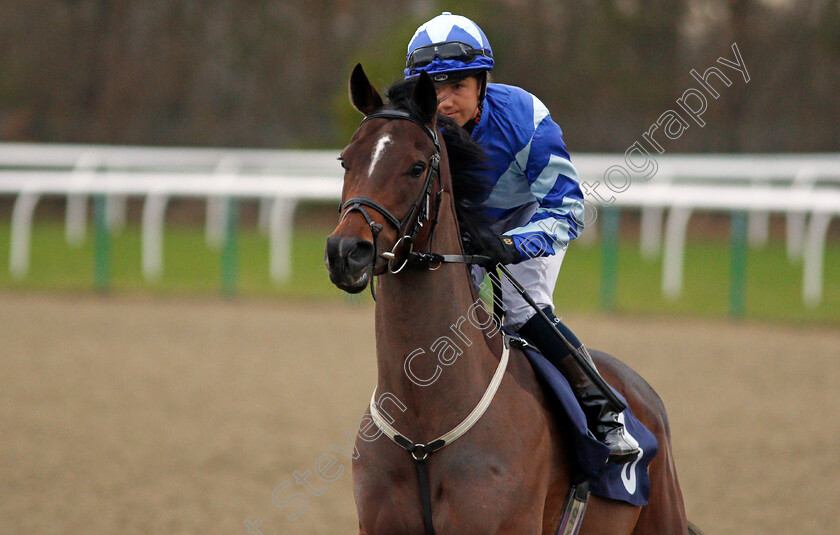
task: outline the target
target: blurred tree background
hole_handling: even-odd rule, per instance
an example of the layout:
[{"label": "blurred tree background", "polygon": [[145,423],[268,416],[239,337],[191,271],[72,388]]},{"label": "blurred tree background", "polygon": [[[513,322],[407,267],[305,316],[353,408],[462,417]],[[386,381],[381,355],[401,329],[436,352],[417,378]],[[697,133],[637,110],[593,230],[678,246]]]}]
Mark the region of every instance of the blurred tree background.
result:
[{"label": "blurred tree background", "polygon": [[445,9],[474,19],[488,35],[496,55],[495,81],[523,86],[544,101],[563,128],[571,151],[623,151],[635,140],[690,87],[699,87],[688,71],[704,72],[718,57],[733,58],[731,44],[736,41],[751,78],[747,85],[735,70],[731,88],[719,88],[721,98],[709,101],[705,127],[693,126],[678,140],[662,144],[668,152],[714,151],[718,152],[837,151],[840,133],[840,0],[510,0],[476,1],[391,0],[387,2],[350,0],[4,0],[0,5],[0,141],[27,141],[284,148],[340,147],[348,138],[360,118],[347,103],[346,86],[351,67],[359,61],[380,88],[401,77],[407,43],[417,26]]}]

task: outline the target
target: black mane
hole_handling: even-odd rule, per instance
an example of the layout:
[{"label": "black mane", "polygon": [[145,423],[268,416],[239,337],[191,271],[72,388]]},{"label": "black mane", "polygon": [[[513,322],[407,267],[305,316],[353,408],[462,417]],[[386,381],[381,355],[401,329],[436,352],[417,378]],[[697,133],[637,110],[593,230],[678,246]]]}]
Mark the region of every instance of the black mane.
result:
[{"label": "black mane", "polygon": [[[446,145],[455,201],[459,219],[468,214],[469,219],[474,219],[478,216],[477,212],[478,204],[487,198],[491,190],[481,176],[487,169],[487,158],[481,146],[471,138],[469,133],[447,116],[438,113],[437,124]],[[419,118],[419,111],[412,97],[415,80],[401,80],[390,86],[386,91],[390,107],[406,111],[414,116]]]}]

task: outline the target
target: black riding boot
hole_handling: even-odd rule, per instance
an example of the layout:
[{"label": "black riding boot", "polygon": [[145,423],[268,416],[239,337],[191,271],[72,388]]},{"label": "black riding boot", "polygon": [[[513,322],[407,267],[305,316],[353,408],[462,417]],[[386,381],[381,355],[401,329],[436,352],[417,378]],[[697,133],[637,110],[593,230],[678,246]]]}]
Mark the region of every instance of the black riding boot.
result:
[{"label": "black riding boot", "polygon": [[[625,433],[624,425],[619,421],[619,415],[606,398],[583,371],[566,346],[539,315],[535,315],[520,328],[517,332],[537,347],[543,354],[564,376],[568,381],[585,414],[589,429],[597,439],[607,445],[610,449],[609,462],[623,464],[631,461],[637,457],[640,451],[637,442]],[[573,333],[554,315],[549,307],[543,310],[555,324],[564,336],[595,369],[594,364],[588,352]]]}]

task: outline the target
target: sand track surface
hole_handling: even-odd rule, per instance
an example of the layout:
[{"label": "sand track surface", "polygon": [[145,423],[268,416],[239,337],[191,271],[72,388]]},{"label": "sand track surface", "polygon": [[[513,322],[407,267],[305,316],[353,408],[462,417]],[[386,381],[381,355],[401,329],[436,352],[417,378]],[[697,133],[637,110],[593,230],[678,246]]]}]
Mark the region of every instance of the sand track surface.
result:
[{"label": "sand track surface", "polygon": [[[367,306],[191,299],[32,295],[12,293],[0,295],[0,534],[248,534],[357,534],[349,460],[343,452],[375,384],[373,309]],[[658,391],[669,409],[678,469],[690,517],[708,534],[840,534],[840,331],[748,323],[567,315],[564,319],[588,345],[611,352],[638,370]],[[340,461],[330,469],[336,480],[324,484],[312,474],[319,459],[329,453]],[[279,501],[299,491],[308,497],[305,509],[300,502],[280,508],[271,499],[277,488]],[[315,495],[294,482],[307,473]],[[294,522],[285,517],[302,508]]]}]

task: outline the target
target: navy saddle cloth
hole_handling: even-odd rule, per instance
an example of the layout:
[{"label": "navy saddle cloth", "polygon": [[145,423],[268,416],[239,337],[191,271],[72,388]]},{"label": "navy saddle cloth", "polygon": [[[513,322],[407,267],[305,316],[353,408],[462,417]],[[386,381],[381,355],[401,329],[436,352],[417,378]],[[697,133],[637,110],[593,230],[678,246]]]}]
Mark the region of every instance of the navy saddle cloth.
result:
[{"label": "navy saddle cloth", "polygon": [[[658,451],[658,440],[633,414],[629,406],[621,415],[627,431],[639,444],[642,453],[635,460],[623,465],[605,464],[609,453],[608,448],[594,437],[587,427],[585,416],[566,379],[543,355],[529,347],[522,349],[544,387],[546,394],[553,398],[559,408],[555,415],[561,428],[571,435],[573,445],[577,456],[576,463],[577,481],[589,480],[591,493],[601,497],[623,501],[638,506],[647,505],[650,488],[650,482],[648,476],[648,466]],[[623,399],[620,393],[616,393]]]}]

